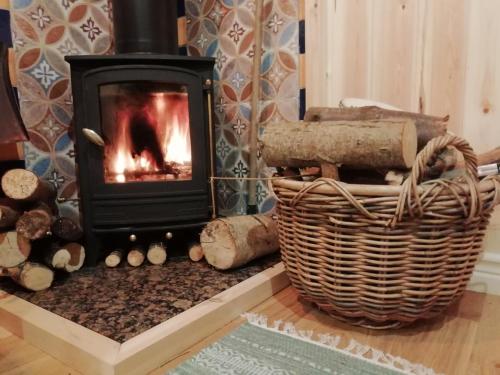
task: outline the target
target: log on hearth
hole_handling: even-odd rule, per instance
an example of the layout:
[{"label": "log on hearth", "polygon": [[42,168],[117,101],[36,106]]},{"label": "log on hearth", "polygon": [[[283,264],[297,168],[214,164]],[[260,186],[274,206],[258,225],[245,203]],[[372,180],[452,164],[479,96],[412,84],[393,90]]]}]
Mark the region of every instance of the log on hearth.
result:
[{"label": "log on hearth", "polygon": [[262,155],[268,166],[291,166],[298,167],[317,166],[322,163],[339,164],[355,168],[408,168],[412,166],[416,156],[417,144],[415,121],[410,119],[383,119],[379,120],[355,121],[295,122],[280,122],[267,124],[262,136]]},{"label": "log on hearth", "polygon": [[72,242],[79,241],[83,236],[83,232],[79,224],[75,222],[75,221],[68,217],[60,217],[52,223],[51,230],[52,234],[58,238],[64,241]]},{"label": "log on hearth", "polygon": [[16,223],[16,231],[31,240],[35,240],[40,239],[49,235],[53,219],[53,211],[47,204],[40,202],[33,208],[21,215],[21,216]]},{"label": "log on hearth", "polygon": [[54,186],[48,182],[41,179],[32,172],[24,169],[12,169],[4,174],[1,180],[1,187],[7,197],[20,201],[37,202],[42,202],[47,203],[50,207],[54,203],[56,196],[56,190]]},{"label": "log on hearth", "polygon": [[207,224],[201,234],[200,241],[205,258],[209,264],[220,270],[224,270],[238,267],[247,263],[254,259],[274,252],[279,249],[279,243],[277,225],[275,221],[268,215],[248,215],[216,219]]},{"label": "log on hearth", "polygon": [[14,231],[7,231],[9,232],[0,233],[0,266],[5,268],[14,267],[26,261],[31,253],[31,242],[25,237],[18,233]]},{"label": "log on hearth", "polygon": [[85,249],[83,245],[73,242],[62,244],[56,242],[51,244],[51,245],[44,255],[44,260],[47,265],[55,269],[63,270],[69,273],[79,270],[83,265],[85,258]]},{"label": "log on hearth", "polygon": [[24,262],[14,267],[4,268],[0,268],[0,276],[7,276],[9,277],[18,284],[31,291],[40,291],[50,287],[54,278],[54,272],[49,268],[41,264],[30,262]]},{"label": "log on hearth", "polygon": [[202,247],[200,243],[199,242],[195,242],[188,247],[188,254],[191,261],[196,262],[201,261],[204,257],[204,255]]},{"label": "log on hearth", "polygon": [[105,263],[107,267],[114,268],[118,266],[121,262],[123,257],[124,251],[125,250],[119,249],[111,251],[105,258]]},{"label": "log on hearth", "polygon": [[132,248],[127,255],[127,261],[130,266],[135,267],[142,265],[145,259],[145,252],[143,248],[139,246],[135,246],[137,247]]},{"label": "log on hearth", "polygon": [[365,106],[367,107],[349,108],[310,107],[305,113],[304,121],[350,121],[381,120],[390,118],[409,119],[414,120],[416,126],[418,141],[418,150],[420,150],[433,138],[446,134],[449,116],[442,117],[432,116],[417,113],[393,110],[386,109],[375,106]]},{"label": "log on hearth", "polygon": [[166,247],[163,242],[159,242],[155,243],[151,243],[149,247],[146,256],[149,262],[154,265],[160,265],[164,264],[167,258],[167,252]]}]

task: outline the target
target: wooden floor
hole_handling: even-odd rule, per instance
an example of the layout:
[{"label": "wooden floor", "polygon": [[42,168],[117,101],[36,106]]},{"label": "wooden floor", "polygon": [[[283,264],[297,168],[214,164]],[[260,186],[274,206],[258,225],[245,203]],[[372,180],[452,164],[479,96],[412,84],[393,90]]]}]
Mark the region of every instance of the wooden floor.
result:
[{"label": "wooden floor", "polygon": [[[384,351],[433,368],[440,373],[457,375],[500,374],[500,297],[472,292],[467,292],[461,301],[450,309],[446,317],[400,330],[386,332],[372,331],[348,326],[338,322],[308,305],[303,305],[297,301],[297,296],[293,289],[287,288],[252,311],[267,315],[270,321],[278,319],[294,322],[299,329],[311,329],[319,333],[332,333],[342,336],[344,344],[351,338]],[[41,375],[78,374],[78,373],[4,330],[0,330],[0,374],[34,374]],[[165,374],[166,370],[171,369],[213,341],[219,338],[242,323],[242,318],[229,324],[205,340],[199,343],[177,358],[152,373],[154,375]]]}]

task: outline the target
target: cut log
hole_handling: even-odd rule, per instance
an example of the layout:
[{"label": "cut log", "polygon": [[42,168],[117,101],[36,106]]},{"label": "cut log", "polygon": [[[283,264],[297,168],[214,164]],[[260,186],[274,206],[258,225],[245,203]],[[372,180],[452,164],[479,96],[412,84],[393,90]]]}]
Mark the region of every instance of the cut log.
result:
[{"label": "cut log", "polygon": [[190,246],[188,251],[189,257],[192,261],[196,262],[201,261],[204,257],[204,255],[202,247],[200,243],[195,243]]},{"label": "cut log", "polygon": [[17,200],[33,202],[44,202],[49,204],[53,203],[56,197],[56,190],[54,186],[47,181],[42,180],[32,172],[24,169],[12,169],[4,174],[1,181],[1,185],[4,192],[7,197]]},{"label": "cut log", "polygon": [[385,109],[391,110],[395,110],[400,111],[401,109],[387,103],[373,100],[364,98],[344,98],[339,101],[339,107],[343,108],[350,107],[361,107],[374,106]]},{"label": "cut log", "polygon": [[72,242],[62,245],[54,243],[44,256],[45,263],[52,268],[65,271],[70,273],[79,270],[83,265],[85,257],[85,249],[80,243]]},{"label": "cut log", "polygon": [[18,220],[16,224],[16,231],[31,240],[34,240],[43,238],[50,234],[51,226],[53,220],[52,211],[45,203],[39,203],[36,207],[24,213]]},{"label": "cut log", "polygon": [[18,284],[31,291],[40,291],[50,287],[54,278],[54,272],[49,268],[41,264],[30,262],[26,262],[14,267],[1,269],[1,276],[9,276]]},{"label": "cut log", "polygon": [[241,266],[256,258],[272,253],[279,249],[278,231],[276,222],[269,215],[249,215],[215,219],[206,225],[201,234],[200,240],[204,256],[209,264],[220,270],[224,270]]},{"label": "cut log", "polygon": [[83,236],[83,232],[79,224],[75,222],[75,221],[68,217],[61,217],[56,219],[52,225],[51,230],[52,234],[60,239],[65,241],[72,242],[80,240]]},{"label": "cut log", "polygon": [[427,144],[430,139],[446,134],[447,130],[447,124],[449,117],[440,117],[432,116],[416,113],[393,110],[386,109],[375,106],[366,106],[368,107],[350,108],[341,108],[313,107],[308,109],[304,117],[304,121],[351,121],[356,120],[360,121],[371,120],[379,120],[391,118],[408,119],[414,120],[416,125],[418,141],[417,147],[419,151]]},{"label": "cut log", "polygon": [[105,261],[106,266],[112,268],[116,267],[120,264],[123,257],[123,255],[124,251],[120,249],[113,251],[106,256]]},{"label": "cut log", "polygon": [[14,201],[8,198],[0,198],[0,228],[6,228],[13,227],[19,218],[22,213],[22,211],[18,204]]},{"label": "cut log", "polygon": [[0,233],[0,267],[14,267],[26,261],[30,255],[31,249],[31,244],[29,240],[20,234],[14,231],[10,231],[8,232]]},{"label": "cut log", "polygon": [[159,243],[152,243],[149,247],[147,253],[147,258],[150,263],[156,265],[160,265],[164,264],[167,258],[167,253],[165,245],[161,242],[157,242]]},{"label": "cut log", "polygon": [[356,168],[408,168],[412,166],[416,156],[417,141],[414,120],[406,119],[385,119],[381,120],[355,121],[327,121],[315,123],[307,122],[280,122],[267,124],[262,137],[262,155],[268,166],[293,166],[297,167],[316,166],[322,163],[339,164]]},{"label": "cut log", "polygon": [[321,171],[322,177],[327,178],[336,179],[334,180],[339,180],[339,171],[337,166],[333,164],[327,163],[321,163]]},{"label": "cut log", "polygon": [[127,256],[127,261],[130,266],[135,267],[141,266],[145,259],[145,252],[143,248],[138,246],[133,248],[129,251],[129,252]]}]

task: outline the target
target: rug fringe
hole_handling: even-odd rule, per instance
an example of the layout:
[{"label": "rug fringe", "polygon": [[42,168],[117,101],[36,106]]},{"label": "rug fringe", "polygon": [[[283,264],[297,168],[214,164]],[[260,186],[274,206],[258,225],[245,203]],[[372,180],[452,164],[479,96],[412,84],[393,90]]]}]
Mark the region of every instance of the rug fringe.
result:
[{"label": "rug fringe", "polygon": [[363,360],[407,374],[416,375],[438,375],[435,371],[420,364],[414,364],[403,358],[389,354],[360,343],[352,338],[345,348],[338,348],[342,338],[336,335],[326,334],[318,334],[317,339],[313,339],[314,331],[310,330],[298,330],[293,323],[280,320],[274,321],[272,325],[268,324],[268,316],[252,313],[241,314],[250,324],[296,338],[318,345],[322,345],[339,351],[347,355],[353,356]]}]

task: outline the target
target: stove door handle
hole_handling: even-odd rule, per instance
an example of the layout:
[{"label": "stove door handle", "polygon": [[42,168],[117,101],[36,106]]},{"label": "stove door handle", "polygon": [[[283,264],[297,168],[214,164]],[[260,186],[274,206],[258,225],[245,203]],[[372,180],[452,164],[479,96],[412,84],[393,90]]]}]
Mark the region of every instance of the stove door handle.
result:
[{"label": "stove door handle", "polygon": [[105,146],[105,143],[102,137],[97,133],[95,131],[88,128],[83,128],[82,131],[85,137],[91,142],[98,146],[103,147]]}]

